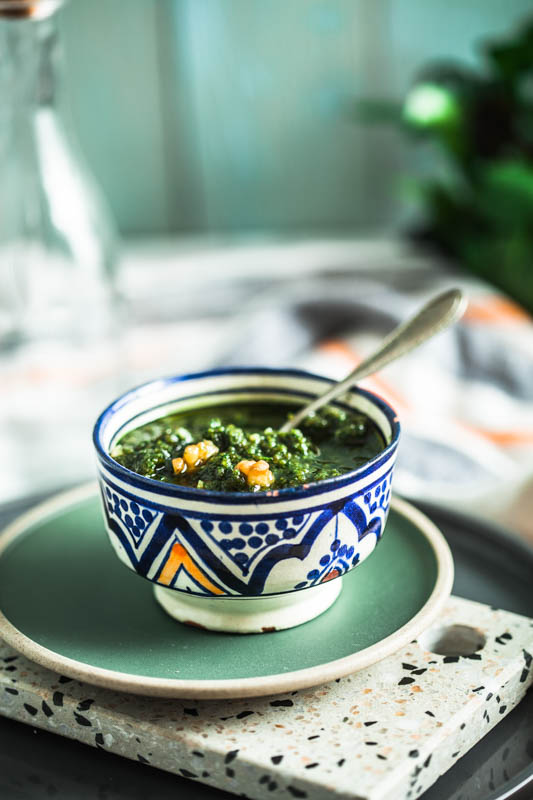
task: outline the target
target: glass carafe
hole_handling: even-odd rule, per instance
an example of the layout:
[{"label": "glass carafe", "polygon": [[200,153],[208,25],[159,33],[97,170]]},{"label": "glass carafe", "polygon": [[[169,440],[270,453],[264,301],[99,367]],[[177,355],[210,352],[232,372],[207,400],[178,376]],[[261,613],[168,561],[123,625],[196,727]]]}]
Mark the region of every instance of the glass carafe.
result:
[{"label": "glass carafe", "polygon": [[113,230],[108,210],[83,158],[73,133],[62,93],[62,62],[56,16],[60,3],[43,1],[26,4],[3,0],[0,7],[0,347],[27,338],[57,336],[83,341],[105,328],[112,288],[111,278],[115,259]]},{"label": "glass carafe", "polygon": [[[0,448],[10,469],[0,488],[0,499],[69,482],[86,475],[91,422],[101,403],[109,399],[116,381],[116,313],[113,280],[115,260],[115,233],[107,206],[87,166],[73,132],[63,91],[63,65],[57,16],[62,3],[58,0],[0,0],[0,386]],[[33,476],[33,485],[25,485],[29,471]]]}]

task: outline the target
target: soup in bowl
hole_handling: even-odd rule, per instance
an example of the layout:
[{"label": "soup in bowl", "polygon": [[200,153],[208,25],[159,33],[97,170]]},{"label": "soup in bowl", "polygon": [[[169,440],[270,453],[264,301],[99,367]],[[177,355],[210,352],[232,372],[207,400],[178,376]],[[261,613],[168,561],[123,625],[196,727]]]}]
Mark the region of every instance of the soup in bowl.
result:
[{"label": "soup in bowl", "polygon": [[164,609],[179,621],[209,629],[239,632],[267,632],[304,623],[326,610],[340,594],[343,576],[371,554],[383,534],[389,507],[392,475],[400,431],[395,411],[377,395],[353,388],[344,398],[304,420],[299,427],[285,434],[278,431],[291,412],[325,390],[330,380],[299,370],[235,368],[158,379],[123,394],[99,415],[93,434],[106,529],[117,557],[131,570],[154,584],[155,596]]}]

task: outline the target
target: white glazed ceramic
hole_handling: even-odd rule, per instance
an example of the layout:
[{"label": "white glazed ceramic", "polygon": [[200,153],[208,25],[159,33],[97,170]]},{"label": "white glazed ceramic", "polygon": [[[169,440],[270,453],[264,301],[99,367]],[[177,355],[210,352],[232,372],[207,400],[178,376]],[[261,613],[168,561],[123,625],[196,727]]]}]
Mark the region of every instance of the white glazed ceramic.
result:
[{"label": "white glazed ceramic", "polygon": [[169,413],[187,408],[245,401],[305,401],[323,391],[328,379],[295,370],[241,368],[220,370],[153,381],[120,397],[101,414],[95,426],[94,435],[106,528],[116,554],[127,567],[155,584],[156,599],[177,620],[210,629],[238,632],[265,632],[301,624],[323,612],[334,602],[341,589],[342,575],[362,562],[372,552],[382,535],[389,508],[392,474],[400,430],[395,412],[379,397],[357,388],[349,392],[341,405],[364,412],[377,424],[388,446],[367,464],[345,475],[298,487],[257,493],[218,492],[166,484],[135,474],[114,461],[109,454],[115,442],[128,430]]}]

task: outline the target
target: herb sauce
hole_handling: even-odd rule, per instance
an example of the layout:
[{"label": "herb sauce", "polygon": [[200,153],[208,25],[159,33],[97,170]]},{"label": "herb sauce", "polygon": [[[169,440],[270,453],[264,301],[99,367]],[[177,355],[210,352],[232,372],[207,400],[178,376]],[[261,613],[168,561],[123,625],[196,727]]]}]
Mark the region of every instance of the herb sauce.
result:
[{"label": "herb sauce", "polygon": [[199,408],[168,415],[126,433],[112,449],[111,456],[122,465],[138,474],[165,482],[210,490],[227,491],[256,491],[294,487],[344,474],[366,463],[384,449],[386,444],[376,425],[366,415],[329,406],[307,417],[299,427],[287,433],[278,430],[294,408],[290,405],[264,402],[231,404]]}]

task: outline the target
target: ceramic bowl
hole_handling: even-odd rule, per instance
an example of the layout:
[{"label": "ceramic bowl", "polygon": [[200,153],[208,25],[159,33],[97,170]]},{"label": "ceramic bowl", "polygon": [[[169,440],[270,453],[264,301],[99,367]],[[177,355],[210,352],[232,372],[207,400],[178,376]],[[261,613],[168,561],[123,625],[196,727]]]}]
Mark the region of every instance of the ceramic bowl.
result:
[{"label": "ceramic bowl", "polygon": [[330,380],[306,372],[285,369],[231,368],[156,380],[125,393],[101,413],[93,433],[106,529],[117,556],[129,568],[155,585],[156,598],[166,611],[180,621],[210,629],[238,632],[263,632],[296,626],[324,612],[341,592],[342,576],[370,555],[382,536],[389,508],[392,476],[400,430],[395,411],[378,396],[357,388],[348,393],[338,405],[362,411],[374,421],[385,438],[386,448],[369,462],[347,474],[294,488],[249,493],[209,491],[164,483],[138,475],[116,462],[109,454],[115,442],[130,429],[180,409],[247,401],[295,401],[301,404],[325,390]]}]

